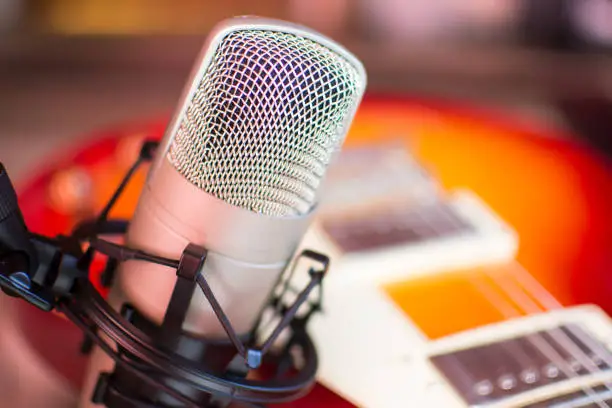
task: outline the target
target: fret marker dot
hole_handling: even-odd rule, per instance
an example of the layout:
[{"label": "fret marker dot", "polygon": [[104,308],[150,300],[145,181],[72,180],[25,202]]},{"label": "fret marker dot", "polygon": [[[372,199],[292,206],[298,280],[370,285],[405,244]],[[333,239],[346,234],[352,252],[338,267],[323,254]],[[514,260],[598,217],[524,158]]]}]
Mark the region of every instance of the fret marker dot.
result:
[{"label": "fret marker dot", "polygon": [[498,381],[498,386],[504,390],[509,390],[513,388],[516,384],[516,382],[515,378],[509,375],[505,375],[501,377],[500,377]]},{"label": "fret marker dot", "polygon": [[592,361],[595,365],[599,366],[603,365],[604,362],[602,358],[599,356],[595,354],[590,354],[589,356]]},{"label": "fret marker dot", "polygon": [[581,370],[582,368],[582,364],[576,360],[570,360],[569,363],[570,369],[575,372],[577,372]]},{"label": "fret marker dot", "polygon": [[559,369],[554,365],[547,365],[544,370],[546,377],[553,379],[559,376]]},{"label": "fret marker dot", "polygon": [[477,383],[474,387],[475,391],[478,395],[485,396],[490,395],[493,391],[493,386],[490,381],[486,380]]},{"label": "fret marker dot", "polygon": [[532,369],[527,369],[521,373],[521,378],[523,382],[527,384],[531,384],[535,383],[538,379],[538,374],[536,370]]}]

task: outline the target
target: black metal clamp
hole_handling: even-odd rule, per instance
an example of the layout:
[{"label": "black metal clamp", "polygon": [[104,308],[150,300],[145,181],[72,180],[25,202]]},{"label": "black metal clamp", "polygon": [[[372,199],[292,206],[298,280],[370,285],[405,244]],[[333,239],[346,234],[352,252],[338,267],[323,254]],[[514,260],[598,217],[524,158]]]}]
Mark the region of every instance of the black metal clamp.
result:
[{"label": "black metal clamp", "polygon": [[[298,255],[298,260],[305,258],[316,264],[309,269],[310,281],[301,291],[292,290],[297,296],[293,302],[287,303],[288,285],[295,272],[297,261],[283,273],[266,307],[278,322],[266,340],[259,347],[255,343],[255,335],[263,326],[263,310],[248,336],[238,336],[201,271],[208,255],[206,249],[192,244],[187,246],[179,260],[169,259],[100,239],[99,234],[125,234],[129,221],[108,219],[108,214],[141,164],[152,159],[157,142],[144,143],[140,154],[97,219],[79,224],[69,236],[59,236],[53,239],[28,232],[18,207],[14,190],[3,167],[0,167],[0,287],[9,294],[16,295],[46,311],[56,309],[64,314],[83,331],[89,341],[103,350],[115,363],[115,372],[102,374],[93,399],[112,408],[142,408],[180,406],[195,408],[206,406],[225,406],[233,400],[248,405],[283,402],[300,397],[314,384],[318,363],[314,346],[305,329],[308,318],[321,309],[321,284],[329,266],[329,259],[324,255],[307,250]],[[107,256],[103,284],[109,287],[118,264],[131,259],[154,263],[176,269],[177,277],[170,302],[161,326],[154,325],[127,304],[120,312],[113,310],[89,281],[89,273],[96,251]],[[229,338],[219,343],[192,336],[181,329],[196,286],[202,291]],[[247,371],[260,368],[267,363],[275,368],[272,375],[263,380],[246,379]],[[291,334],[276,354],[272,353],[274,345],[287,328]],[[296,364],[289,350],[296,346],[302,351],[304,364]],[[295,317],[302,305],[310,306],[304,315]],[[320,296],[314,300],[310,299],[311,292],[318,287]],[[84,241],[90,245],[85,251],[80,250]],[[215,361],[224,352],[228,357]]]}]

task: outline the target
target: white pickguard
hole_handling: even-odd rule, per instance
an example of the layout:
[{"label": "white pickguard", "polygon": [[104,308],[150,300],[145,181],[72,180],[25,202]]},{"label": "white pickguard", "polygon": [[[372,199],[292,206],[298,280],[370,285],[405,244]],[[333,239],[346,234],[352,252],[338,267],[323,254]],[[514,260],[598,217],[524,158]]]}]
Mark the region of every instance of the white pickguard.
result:
[{"label": "white pickguard", "polygon": [[[360,407],[377,408],[411,407],[426,408],[433,407],[456,408],[467,408],[465,403],[428,359],[431,354],[489,343],[539,329],[545,329],[563,322],[578,322],[586,327],[598,338],[609,343],[612,339],[612,330],[608,316],[594,306],[575,307],[517,319],[472,330],[430,342],[421,334],[416,326],[381,292],[371,288],[361,288],[347,287],[345,293],[326,298],[326,313],[313,318],[309,327],[317,345],[320,358],[319,381],[349,401]],[[561,390],[579,386],[584,383],[581,379],[541,389],[537,392],[522,397],[522,402],[526,403],[540,395],[554,395]],[[608,372],[604,376],[594,377],[586,381],[612,380],[612,373]],[[511,407],[509,401],[491,407]]]},{"label": "white pickguard", "polygon": [[[322,230],[312,230],[303,246],[330,254],[332,267],[325,279],[323,312],[313,317],[309,325],[309,331],[315,340],[320,358],[319,381],[345,398],[362,407],[433,407],[431,399],[439,393],[429,391],[440,381],[426,360],[428,340],[409,319],[379,288],[379,284],[442,273],[462,267],[473,267],[510,261],[514,258],[517,248],[516,234],[474,195],[467,191],[456,191],[448,197],[452,207],[476,228],[470,233],[367,253],[344,256]],[[296,284],[301,286],[305,281]]]},{"label": "white pickguard", "polygon": [[[437,353],[493,343],[497,340],[548,327],[563,322],[579,322],[595,339],[612,339],[612,326],[607,315],[594,306],[575,307],[520,318],[463,332],[431,342],[410,319],[380,288],[383,284],[449,273],[456,270],[513,263],[518,249],[518,235],[472,192],[463,190],[443,192],[435,179],[412,158],[396,146],[360,149],[346,154],[330,178],[326,204],[322,206],[319,219],[304,239],[302,246],[329,255],[332,265],[323,283],[323,312],[313,316],[309,324],[309,332],[316,343],[320,364],[317,380],[360,408],[467,408],[467,403],[428,358]],[[426,234],[401,235],[409,223],[399,228],[399,238],[389,246],[367,243],[370,232],[385,234],[396,234],[395,217],[378,225],[377,215],[386,214],[384,209],[400,209],[398,221],[418,213],[422,208],[425,220],[427,205],[439,203],[471,227],[451,234],[442,233],[432,239]],[[362,228],[359,219],[372,219],[374,227],[367,225],[365,250],[346,250],[325,227],[326,221],[349,220],[355,215],[357,231]],[[579,386],[581,382],[598,380],[597,376],[610,376],[606,373],[545,386],[521,395],[514,400],[479,406],[501,408],[520,407],[510,403],[527,403],[544,394],[550,395]],[[293,288],[304,288],[309,280],[308,274],[298,272],[292,281]],[[335,237],[346,238],[345,232],[354,230],[335,230]]]},{"label": "white pickguard", "polygon": [[[513,261],[518,245],[516,234],[479,199],[469,192],[459,191],[450,195],[449,199],[455,209],[475,227],[474,232],[468,235],[426,242],[413,246],[390,248],[373,253],[345,256],[329,240],[322,231],[313,231],[303,245],[330,254],[333,266],[325,279],[323,312],[313,317],[309,325],[309,331],[315,340],[320,358],[319,381],[346,399],[360,407],[377,408],[423,407],[466,408],[466,404],[427,358],[434,352],[490,342],[537,328],[544,328],[563,321],[576,321],[586,325],[596,337],[612,340],[612,329],[608,317],[593,305],[562,310],[513,320],[497,325],[486,326],[430,342],[411,321],[379,287],[383,283],[439,274],[465,267],[476,267]],[[581,380],[573,384],[566,383],[539,391],[554,393],[556,388],[576,386]],[[527,402],[536,395],[523,396]],[[495,407],[511,407],[504,403]]]}]

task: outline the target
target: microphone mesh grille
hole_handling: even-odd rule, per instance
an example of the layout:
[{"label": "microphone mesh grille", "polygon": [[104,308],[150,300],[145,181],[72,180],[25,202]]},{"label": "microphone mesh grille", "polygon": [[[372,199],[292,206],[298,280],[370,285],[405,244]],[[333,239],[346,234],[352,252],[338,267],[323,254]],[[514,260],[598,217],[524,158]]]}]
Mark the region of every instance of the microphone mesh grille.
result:
[{"label": "microphone mesh grille", "polygon": [[251,29],[231,32],[222,39],[203,75],[179,122],[178,130],[169,148],[168,157],[173,166],[188,180],[203,190],[232,205],[271,216],[288,216],[306,214],[315,203],[317,190],[332,157],[342,144],[354,111],[360,100],[365,79],[357,68],[339,54],[312,40],[290,33]]}]

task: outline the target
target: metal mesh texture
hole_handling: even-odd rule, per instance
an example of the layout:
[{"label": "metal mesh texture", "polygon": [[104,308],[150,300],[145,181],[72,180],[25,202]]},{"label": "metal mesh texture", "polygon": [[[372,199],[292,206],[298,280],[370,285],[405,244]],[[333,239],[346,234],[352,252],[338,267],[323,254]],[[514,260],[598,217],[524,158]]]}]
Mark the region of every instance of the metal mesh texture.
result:
[{"label": "metal mesh texture", "polygon": [[231,32],[221,41],[194,94],[180,122],[177,133],[169,148],[168,157],[173,166],[188,180],[203,190],[232,205],[271,216],[292,216],[306,214],[315,203],[317,190],[330,161],[343,142],[352,113],[360,100],[364,80],[358,69],[337,53],[312,40],[288,33],[260,30],[246,30]]}]

